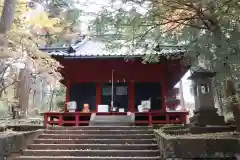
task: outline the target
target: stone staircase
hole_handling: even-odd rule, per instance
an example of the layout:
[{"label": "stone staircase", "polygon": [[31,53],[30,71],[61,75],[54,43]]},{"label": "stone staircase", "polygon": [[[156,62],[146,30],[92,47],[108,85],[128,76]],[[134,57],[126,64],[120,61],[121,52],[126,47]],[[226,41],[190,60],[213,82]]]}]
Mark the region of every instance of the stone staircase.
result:
[{"label": "stone staircase", "polygon": [[15,158],[15,160],[83,160],[160,160],[160,153],[151,127],[129,126],[87,126],[85,127],[55,127],[46,129],[37,139],[35,139],[33,144],[28,145],[27,149],[23,150],[21,156]]}]

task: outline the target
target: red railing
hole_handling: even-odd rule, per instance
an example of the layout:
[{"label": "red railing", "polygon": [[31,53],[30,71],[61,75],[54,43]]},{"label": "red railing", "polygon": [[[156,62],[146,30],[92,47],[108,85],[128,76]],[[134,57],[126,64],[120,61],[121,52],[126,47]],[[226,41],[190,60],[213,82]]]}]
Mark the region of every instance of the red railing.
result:
[{"label": "red railing", "polygon": [[[135,124],[143,124],[147,125],[158,124],[178,124],[176,123],[186,124],[188,112],[136,112],[135,115]],[[143,119],[145,120],[142,120]]]},{"label": "red railing", "polygon": [[[135,112],[135,124],[138,125],[143,125],[162,124],[173,124],[180,123],[185,124],[187,118],[188,112],[162,112],[158,111],[160,112]],[[74,112],[46,112],[48,113],[43,113],[44,117],[44,124],[45,128],[48,124],[51,125],[60,125],[58,126],[69,125],[75,126],[84,125],[88,125],[91,117],[92,113]],[[96,115],[110,115],[108,116],[115,115],[127,115],[127,112],[108,112],[104,113],[96,113]]]},{"label": "red railing", "polygon": [[91,116],[92,113],[74,112],[46,112],[48,113],[43,113],[44,117],[44,125],[46,128],[47,124],[54,125],[60,125],[58,126],[67,125],[73,125],[77,126],[82,125],[88,125],[90,120]]}]

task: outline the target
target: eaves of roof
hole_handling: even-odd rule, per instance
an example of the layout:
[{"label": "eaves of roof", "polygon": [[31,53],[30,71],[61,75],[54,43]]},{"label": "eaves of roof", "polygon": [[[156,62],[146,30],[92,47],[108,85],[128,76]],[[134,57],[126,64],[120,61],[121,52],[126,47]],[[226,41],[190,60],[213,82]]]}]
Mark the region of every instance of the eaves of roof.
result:
[{"label": "eaves of roof", "polygon": [[85,38],[80,42],[76,44],[72,45],[68,47],[52,47],[40,48],[41,51],[48,52],[49,55],[54,56],[60,56],[68,58],[107,58],[126,57],[126,56],[141,57],[149,54],[160,55],[175,55],[175,56],[184,54],[187,50],[183,47],[173,47],[161,48],[161,50],[157,51],[152,50],[152,51],[148,50],[138,49],[133,52],[126,48],[117,50],[115,51],[107,50],[105,44],[100,41],[95,40],[90,38]]}]

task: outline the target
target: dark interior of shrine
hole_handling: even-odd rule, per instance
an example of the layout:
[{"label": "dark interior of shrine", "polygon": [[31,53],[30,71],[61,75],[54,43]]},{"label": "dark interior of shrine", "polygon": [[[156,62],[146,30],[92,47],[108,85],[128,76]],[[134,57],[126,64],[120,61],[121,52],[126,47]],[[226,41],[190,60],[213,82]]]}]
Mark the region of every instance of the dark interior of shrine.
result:
[{"label": "dark interior of shrine", "polygon": [[[151,111],[158,110],[160,110],[162,102],[161,101],[162,92],[161,91],[161,84],[159,83],[152,83],[143,82],[139,83],[134,83],[134,100],[135,112],[138,112],[138,107],[141,103],[141,101],[145,101],[151,99]],[[69,101],[75,101],[77,104],[77,111],[81,111],[83,109],[83,105],[85,104],[89,104],[89,107],[90,111],[96,111],[96,83],[76,83],[78,84],[73,84],[70,86]],[[129,104],[128,85],[127,83],[114,83],[113,88],[113,95],[114,105],[118,108],[124,108],[124,111],[127,112]],[[101,103],[99,104],[111,105],[112,95],[112,84],[110,83],[103,83],[101,86]]]}]

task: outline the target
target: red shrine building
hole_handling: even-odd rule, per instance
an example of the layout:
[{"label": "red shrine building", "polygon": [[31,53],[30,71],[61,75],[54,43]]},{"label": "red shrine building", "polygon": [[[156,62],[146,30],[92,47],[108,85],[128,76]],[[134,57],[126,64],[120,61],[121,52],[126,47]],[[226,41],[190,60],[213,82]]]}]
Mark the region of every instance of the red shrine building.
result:
[{"label": "red shrine building", "polygon": [[[54,58],[59,61],[64,68],[61,71],[64,78],[62,83],[66,85],[66,102],[75,101],[77,105],[76,112],[69,112],[66,106],[65,112],[53,112],[45,113],[45,123],[63,125],[88,125],[91,114],[94,113],[98,115],[123,115],[130,112],[135,114],[135,124],[148,125],[156,124],[179,123],[186,123],[187,111],[172,111],[181,102],[175,97],[179,90],[174,87],[176,84],[186,72],[190,68],[181,64],[181,58],[167,59],[165,55],[180,55],[184,56],[186,50],[182,48],[177,48],[167,47],[157,50],[156,53],[160,57],[160,61],[156,63],[143,64],[143,56],[146,55],[142,52],[132,54],[121,52],[112,52],[105,49],[100,41],[92,39],[85,39],[82,41],[69,47],[53,48],[42,48],[41,50],[49,53]],[[146,111],[138,111],[142,101],[150,101],[150,108]],[[102,105],[108,105],[110,110],[103,112],[98,108]],[[82,112],[86,103],[89,109],[89,112]],[[57,121],[49,120],[50,116],[57,118]],[[113,106],[116,107],[113,112]],[[125,58],[130,56],[130,59]]]}]

